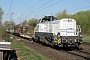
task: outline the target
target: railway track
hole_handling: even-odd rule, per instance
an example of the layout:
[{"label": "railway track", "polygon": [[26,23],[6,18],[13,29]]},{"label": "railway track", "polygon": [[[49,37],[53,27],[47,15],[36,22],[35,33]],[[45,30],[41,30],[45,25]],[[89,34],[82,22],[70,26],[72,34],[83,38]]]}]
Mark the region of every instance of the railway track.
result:
[{"label": "railway track", "polygon": [[[72,55],[77,56],[86,60],[90,60],[90,52],[89,52],[82,50],[76,50],[78,49],[68,51],[61,49],[63,50],[57,50],[60,51],[65,52]],[[84,44],[86,45],[90,45],[89,44],[85,42]],[[22,38],[24,37],[22,37],[18,36],[18,37]],[[28,39],[26,38],[24,38],[24,39]]]},{"label": "railway track", "polygon": [[88,52],[81,50],[76,50],[78,51],[86,54],[90,54],[90,52]]},{"label": "railway track", "polygon": [[66,52],[73,55],[78,56],[85,59],[86,60],[90,60],[90,53],[82,50],[74,50],[70,51],[64,51]]},{"label": "railway track", "polygon": [[84,45],[90,45],[90,43],[88,42],[83,42]]}]

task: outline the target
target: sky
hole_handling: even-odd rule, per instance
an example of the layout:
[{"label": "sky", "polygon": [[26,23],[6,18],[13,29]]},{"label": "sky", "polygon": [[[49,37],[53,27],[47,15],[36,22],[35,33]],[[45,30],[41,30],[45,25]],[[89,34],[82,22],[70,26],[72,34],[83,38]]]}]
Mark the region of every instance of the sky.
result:
[{"label": "sky", "polygon": [[2,22],[9,21],[11,20],[11,12],[15,14],[12,14],[12,20],[17,24],[19,24],[25,20],[27,20],[27,21],[32,18],[36,18],[39,19],[46,15],[55,15],[59,12],[61,12],[65,9],[66,9],[68,14],[74,14],[80,11],[83,11],[90,10],[90,0],[0,0],[0,6],[4,12],[4,13],[3,17]]}]

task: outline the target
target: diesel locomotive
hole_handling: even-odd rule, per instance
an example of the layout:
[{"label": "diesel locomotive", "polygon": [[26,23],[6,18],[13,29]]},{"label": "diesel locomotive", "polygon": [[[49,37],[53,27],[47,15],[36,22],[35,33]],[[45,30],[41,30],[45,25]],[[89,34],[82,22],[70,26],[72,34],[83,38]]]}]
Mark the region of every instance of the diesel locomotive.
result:
[{"label": "diesel locomotive", "polygon": [[71,18],[65,18],[58,20],[54,17],[52,16],[46,16],[44,17],[38,21],[38,23],[34,29],[35,41],[43,43],[48,44],[53,47],[57,47],[55,46],[62,47],[79,47],[79,46],[82,42],[82,37],[81,26],[80,25],[76,25],[76,20],[75,20]]}]

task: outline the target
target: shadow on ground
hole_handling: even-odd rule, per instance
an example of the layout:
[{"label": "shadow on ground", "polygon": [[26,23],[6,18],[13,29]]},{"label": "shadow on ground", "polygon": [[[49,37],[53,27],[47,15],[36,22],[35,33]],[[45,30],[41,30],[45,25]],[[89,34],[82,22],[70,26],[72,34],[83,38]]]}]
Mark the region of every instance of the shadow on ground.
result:
[{"label": "shadow on ground", "polygon": [[17,59],[16,50],[6,50],[4,51],[3,52],[3,60],[19,60]]}]

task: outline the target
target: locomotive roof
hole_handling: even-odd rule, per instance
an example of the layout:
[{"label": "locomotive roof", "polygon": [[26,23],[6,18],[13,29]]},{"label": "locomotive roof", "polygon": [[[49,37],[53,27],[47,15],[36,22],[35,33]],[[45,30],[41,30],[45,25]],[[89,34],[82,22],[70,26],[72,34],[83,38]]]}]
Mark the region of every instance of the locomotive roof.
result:
[{"label": "locomotive roof", "polygon": [[52,18],[52,22],[54,20],[57,19],[53,16],[43,16],[45,17],[41,19],[44,20],[46,20],[51,21]]}]

